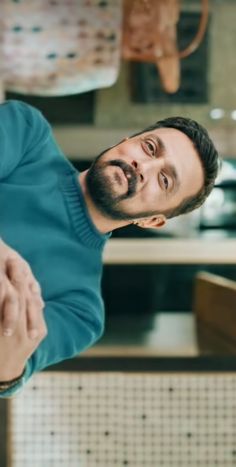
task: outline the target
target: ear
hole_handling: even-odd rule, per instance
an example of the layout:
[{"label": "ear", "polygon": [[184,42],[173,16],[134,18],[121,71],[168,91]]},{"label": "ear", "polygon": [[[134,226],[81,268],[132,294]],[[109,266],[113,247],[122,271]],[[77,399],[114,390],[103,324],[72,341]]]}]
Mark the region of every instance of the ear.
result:
[{"label": "ear", "polygon": [[166,217],[162,214],[157,214],[159,215],[143,219],[140,219],[133,221],[133,224],[137,225],[142,228],[159,228],[163,227],[166,223]]}]

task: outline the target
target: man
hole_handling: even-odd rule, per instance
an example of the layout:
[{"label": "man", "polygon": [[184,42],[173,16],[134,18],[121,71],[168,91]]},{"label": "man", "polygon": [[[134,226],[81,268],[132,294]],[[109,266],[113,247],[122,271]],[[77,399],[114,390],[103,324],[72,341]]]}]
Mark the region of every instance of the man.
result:
[{"label": "man", "polygon": [[53,138],[49,124],[38,110],[19,101],[10,101],[0,105],[0,233],[2,240],[0,247],[0,303],[1,307],[0,324],[0,397],[8,397],[18,392],[33,373],[61,360],[71,358],[93,344],[102,335],[104,323],[103,303],[100,292],[103,247],[112,230],[133,223],[145,228],[159,228],[171,217],[190,211],[201,205],[213,187],[218,167],[218,155],[206,131],[194,121],[177,117],[164,120],[105,151],[98,157],[88,170],[79,174],[62,153]]}]

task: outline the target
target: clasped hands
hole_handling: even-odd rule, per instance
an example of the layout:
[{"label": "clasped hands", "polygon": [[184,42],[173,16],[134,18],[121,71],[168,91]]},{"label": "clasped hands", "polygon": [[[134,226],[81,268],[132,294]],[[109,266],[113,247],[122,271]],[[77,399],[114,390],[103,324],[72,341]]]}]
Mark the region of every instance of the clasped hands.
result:
[{"label": "clasped hands", "polygon": [[0,238],[0,381],[7,381],[18,377],[23,371],[27,360],[32,354],[47,334],[47,329],[44,317],[43,310],[45,305],[42,297],[40,285],[35,278],[29,265],[19,254],[7,245]]}]

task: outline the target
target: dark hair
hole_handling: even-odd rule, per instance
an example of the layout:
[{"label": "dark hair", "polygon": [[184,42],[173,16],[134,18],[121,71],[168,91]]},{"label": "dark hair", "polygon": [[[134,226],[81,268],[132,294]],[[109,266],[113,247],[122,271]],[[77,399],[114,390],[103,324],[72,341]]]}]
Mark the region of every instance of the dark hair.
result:
[{"label": "dark hair", "polygon": [[153,125],[148,127],[141,132],[137,133],[134,136],[160,128],[173,128],[181,131],[189,137],[197,151],[204,171],[204,184],[197,194],[193,196],[185,198],[181,204],[172,210],[165,213],[166,217],[171,218],[179,215],[188,213],[201,206],[214,187],[214,183],[220,166],[220,162],[218,153],[206,129],[202,125],[191,119],[177,116],[164,119],[157,122]]}]

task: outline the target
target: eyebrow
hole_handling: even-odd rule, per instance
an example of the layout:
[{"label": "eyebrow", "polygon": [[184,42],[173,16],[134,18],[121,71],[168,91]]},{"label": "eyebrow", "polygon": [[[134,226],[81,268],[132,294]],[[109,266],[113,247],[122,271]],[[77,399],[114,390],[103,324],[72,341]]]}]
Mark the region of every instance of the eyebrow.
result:
[{"label": "eyebrow", "polygon": [[[171,190],[171,192],[176,192],[178,189],[180,185],[180,180],[175,166],[167,161],[165,161],[165,165],[169,175],[171,176],[174,181],[174,185]],[[151,134],[148,136],[150,136],[156,140],[158,146],[159,146],[161,154],[163,157],[167,154],[167,150],[165,145],[163,141],[155,134]]]}]

